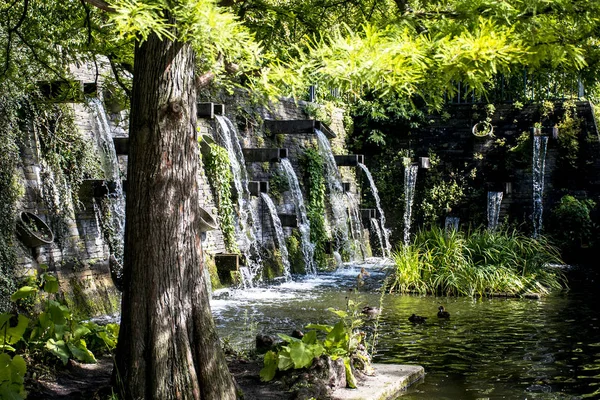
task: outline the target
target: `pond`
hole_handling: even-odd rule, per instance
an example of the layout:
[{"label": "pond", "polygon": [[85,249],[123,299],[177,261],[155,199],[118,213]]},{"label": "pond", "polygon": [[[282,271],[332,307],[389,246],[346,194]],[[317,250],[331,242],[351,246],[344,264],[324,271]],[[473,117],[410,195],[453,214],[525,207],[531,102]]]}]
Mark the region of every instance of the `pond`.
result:
[{"label": "pond", "polygon": [[[296,281],[270,287],[246,290],[218,291],[211,303],[220,335],[239,348],[252,348],[255,333],[275,334],[286,333],[310,323],[334,323],[336,317],[326,309],[330,307],[345,309],[348,296],[367,305],[377,306],[382,298],[383,309],[379,323],[375,362],[422,365],[427,373],[424,381],[409,388],[401,399],[573,399],[600,398],[600,325],[595,296],[599,287],[597,278],[585,275],[571,286],[571,291],[539,300],[507,298],[478,299],[386,294],[382,297],[376,291],[386,274],[383,264],[372,263],[364,265],[370,273],[362,292],[355,294],[347,290],[355,285],[360,266],[347,267],[336,272],[312,277],[295,277]],[[414,325],[406,319],[413,313],[428,317],[426,324]],[[439,320],[436,315],[440,303],[452,314],[450,320]],[[374,321],[367,321],[365,331],[374,330]]]}]

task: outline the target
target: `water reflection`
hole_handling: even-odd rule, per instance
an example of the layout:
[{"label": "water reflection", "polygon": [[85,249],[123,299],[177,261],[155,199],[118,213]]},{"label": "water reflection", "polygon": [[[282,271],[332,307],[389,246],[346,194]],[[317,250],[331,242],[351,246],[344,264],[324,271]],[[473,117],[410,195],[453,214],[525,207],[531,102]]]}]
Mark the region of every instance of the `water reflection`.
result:
[{"label": "water reflection", "polygon": [[[376,362],[416,364],[426,367],[425,381],[409,389],[402,399],[573,399],[600,398],[600,325],[592,297],[598,287],[574,289],[569,293],[540,300],[520,299],[490,299],[446,298],[388,295],[384,297]],[[253,291],[233,292],[212,304],[220,333],[234,341],[254,340],[240,337],[242,316],[247,315],[257,323],[257,331],[271,334],[288,333],[309,323],[333,323],[334,317],[326,311],[328,307],[344,308],[359,269],[355,268],[289,283],[276,288],[260,289]],[[376,288],[385,275],[380,265],[374,265],[366,284],[369,289]],[[379,293],[359,293],[364,304],[378,305]],[[442,303],[451,313],[450,320],[437,320],[437,308]],[[413,313],[429,317],[426,323],[414,325],[406,319]]]}]

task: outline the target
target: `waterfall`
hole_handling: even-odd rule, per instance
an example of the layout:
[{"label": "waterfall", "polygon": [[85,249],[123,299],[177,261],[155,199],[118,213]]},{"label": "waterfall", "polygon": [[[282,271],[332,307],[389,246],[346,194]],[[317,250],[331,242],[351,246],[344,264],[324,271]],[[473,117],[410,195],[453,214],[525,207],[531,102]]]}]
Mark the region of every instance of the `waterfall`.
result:
[{"label": "waterfall", "polygon": [[[334,234],[336,240],[337,250],[344,245],[348,253],[356,257],[356,249],[350,246],[349,236],[350,238],[347,208],[348,210],[348,202],[345,198],[341,178],[334,156],[327,138],[320,130],[316,130],[319,152],[324,159],[325,169],[325,177],[329,191],[330,203],[332,210]],[[351,216],[353,211],[350,211]]]},{"label": "waterfall", "polygon": [[381,229],[379,224],[380,222],[375,218],[371,218],[370,220],[372,231],[374,231],[379,241],[381,249],[382,255],[384,258],[386,255],[386,249]]},{"label": "waterfall", "polygon": [[310,240],[310,223],[308,219],[303,197],[296,174],[289,160],[284,158],[282,159],[280,164],[287,179],[294,202],[298,222],[298,226],[301,236],[301,247],[307,275],[308,274],[316,274],[316,266],[314,260],[314,255],[315,245]]},{"label": "waterfall", "polygon": [[[97,133],[97,141],[102,154],[102,164],[105,176],[105,185],[110,181],[114,186],[114,191],[109,191],[108,199],[111,216],[111,223],[114,233],[114,238],[109,245],[112,254],[118,262],[118,265],[123,265],[124,247],[125,217],[125,196],[123,191],[118,160],[114,145],[113,139],[105,108],[101,100],[96,98],[88,100],[94,116]],[[122,270],[112,271],[117,280],[122,280]],[[116,264],[113,268],[119,268]]]},{"label": "waterfall", "polygon": [[250,199],[250,193],[248,189],[248,175],[245,166],[245,162],[235,126],[227,117],[218,115],[216,117],[218,127],[217,132],[218,141],[228,152],[234,182],[234,186],[237,193],[238,213],[238,226],[236,227],[238,244],[247,264],[247,269],[241,274],[242,278],[242,283],[244,287],[252,287],[255,280],[261,280],[262,262],[258,245],[257,236],[254,227],[257,220]]},{"label": "waterfall", "polygon": [[376,202],[376,207],[379,213],[381,228],[380,232],[382,235],[381,240],[383,237],[382,248],[382,256],[389,257],[391,252],[391,245],[389,241],[389,231],[385,228],[386,221],[384,213],[381,204],[380,198],[378,194],[378,190],[376,186],[372,176],[369,170],[365,164],[359,163],[359,167],[364,171],[370,184],[371,190]]},{"label": "waterfall", "polygon": [[459,227],[460,218],[458,217],[449,217],[449,216],[445,218],[445,230],[448,231],[452,230],[457,231]]},{"label": "waterfall", "polygon": [[500,209],[501,204],[503,197],[503,192],[488,192],[487,203],[488,230],[493,231],[497,228],[499,219]]},{"label": "waterfall", "polygon": [[341,256],[336,250],[335,252],[334,250],[333,255],[335,262],[337,268],[343,267],[343,261]]},{"label": "waterfall", "polygon": [[543,195],[544,187],[545,161],[548,138],[547,136],[534,136],[533,145],[533,158],[532,162],[533,182],[533,237],[537,238],[542,230],[543,214]]},{"label": "waterfall", "polygon": [[267,206],[271,217],[274,229],[275,240],[279,249],[284,270],[283,271],[283,276],[287,282],[291,277],[289,257],[282,225],[275,206],[272,200],[267,193],[261,193],[261,197]]},{"label": "waterfall", "polygon": [[352,248],[354,250],[352,254],[356,257],[358,248],[360,250],[361,260],[364,260],[366,256],[366,247],[363,238],[363,228],[360,216],[358,201],[353,193],[346,193],[347,207],[349,218],[349,224],[351,236],[353,244]]},{"label": "waterfall", "polygon": [[405,200],[404,223],[404,230],[403,241],[405,245],[408,245],[410,240],[410,231],[412,208],[414,197],[418,167],[417,165],[409,165],[405,167],[404,178],[404,194]]}]

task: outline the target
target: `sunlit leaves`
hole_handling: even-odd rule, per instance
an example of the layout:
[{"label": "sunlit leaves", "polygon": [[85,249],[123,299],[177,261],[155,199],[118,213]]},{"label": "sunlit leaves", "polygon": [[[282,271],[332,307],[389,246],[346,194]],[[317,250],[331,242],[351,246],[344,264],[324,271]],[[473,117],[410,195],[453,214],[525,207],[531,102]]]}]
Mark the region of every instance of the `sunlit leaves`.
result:
[{"label": "sunlit leaves", "polygon": [[511,66],[519,63],[525,53],[519,41],[511,38],[512,30],[499,27],[490,21],[480,18],[477,29],[473,31],[464,30],[461,34],[453,37],[443,37],[436,40],[437,51],[434,57],[439,66],[440,74],[450,81],[461,81],[480,92],[484,91],[484,84],[498,72],[507,72]]},{"label": "sunlit leaves", "polygon": [[175,35],[172,31],[173,25],[168,21],[166,12],[169,8],[168,2],[161,0],[119,0],[110,2],[111,6],[115,11],[111,16],[111,20],[114,25],[117,32],[125,39],[138,39],[145,40],[152,32],[162,38],[174,39]]}]

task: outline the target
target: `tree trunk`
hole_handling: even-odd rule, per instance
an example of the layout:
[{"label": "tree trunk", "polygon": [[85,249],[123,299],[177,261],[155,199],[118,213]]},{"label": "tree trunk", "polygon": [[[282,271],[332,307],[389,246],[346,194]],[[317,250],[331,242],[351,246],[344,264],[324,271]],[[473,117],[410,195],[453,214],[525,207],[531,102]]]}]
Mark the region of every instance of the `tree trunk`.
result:
[{"label": "tree trunk", "polygon": [[213,399],[236,399],[234,382],[228,370],[216,331],[204,282],[201,242],[198,230],[198,165],[199,159],[196,126],[196,96],[194,80],[194,54],[191,45],[159,38],[154,34],[135,49],[135,64],[130,121],[130,149],[128,161],[128,184],[125,239],[124,282],[121,328],[118,345],[116,377],[119,392],[126,400]]}]

